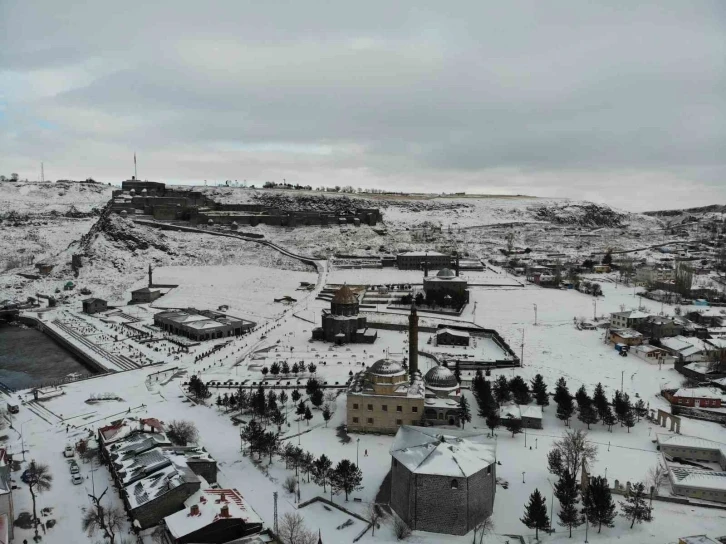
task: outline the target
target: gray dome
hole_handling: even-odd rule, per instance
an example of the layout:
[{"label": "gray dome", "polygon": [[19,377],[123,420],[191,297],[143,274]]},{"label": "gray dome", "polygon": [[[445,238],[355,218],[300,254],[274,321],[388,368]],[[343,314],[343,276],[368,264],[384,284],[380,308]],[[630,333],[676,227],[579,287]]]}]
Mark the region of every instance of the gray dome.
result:
[{"label": "gray dome", "polygon": [[405,372],[403,366],[399,363],[390,359],[382,359],[377,361],[369,368],[368,372],[380,376],[390,376],[400,374]]},{"label": "gray dome", "polygon": [[440,270],[437,274],[438,279],[439,278],[452,278],[456,277],[455,272],[448,268],[445,268]]},{"label": "gray dome", "polygon": [[437,388],[455,388],[459,386],[456,378],[452,371],[442,365],[438,365],[433,367],[425,374],[424,379],[426,385]]}]

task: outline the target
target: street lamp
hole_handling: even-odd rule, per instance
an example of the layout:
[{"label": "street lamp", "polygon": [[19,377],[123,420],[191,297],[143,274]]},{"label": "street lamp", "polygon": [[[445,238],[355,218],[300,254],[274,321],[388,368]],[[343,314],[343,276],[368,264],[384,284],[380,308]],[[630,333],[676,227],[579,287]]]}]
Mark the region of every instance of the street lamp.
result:
[{"label": "street lamp", "polygon": [[356,466],[359,466],[359,448],[360,438],[357,438],[356,445]]},{"label": "street lamp", "polygon": [[537,304],[533,304],[535,319],[535,327],[537,324]]},{"label": "street lamp", "polygon": [[25,462],[25,452],[24,441],[23,428],[25,424],[29,422],[29,420],[25,420],[27,421],[22,422],[20,428],[21,447],[23,456],[23,462]]}]

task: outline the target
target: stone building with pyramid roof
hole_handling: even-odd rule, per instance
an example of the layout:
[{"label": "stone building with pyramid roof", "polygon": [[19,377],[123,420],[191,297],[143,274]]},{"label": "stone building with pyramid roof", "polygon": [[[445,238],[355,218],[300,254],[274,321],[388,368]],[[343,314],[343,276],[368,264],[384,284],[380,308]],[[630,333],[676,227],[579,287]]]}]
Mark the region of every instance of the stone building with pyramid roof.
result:
[{"label": "stone building with pyramid roof", "polygon": [[357,343],[373,343],[377,338],[377,332],[367,328],[367,317],[360,315],[360,306],[357,294],[345,284],[333,296],[329,310],[323,310],[321,326],[314,329],[312,334],[313,340],[320,340],[338,344]]}]

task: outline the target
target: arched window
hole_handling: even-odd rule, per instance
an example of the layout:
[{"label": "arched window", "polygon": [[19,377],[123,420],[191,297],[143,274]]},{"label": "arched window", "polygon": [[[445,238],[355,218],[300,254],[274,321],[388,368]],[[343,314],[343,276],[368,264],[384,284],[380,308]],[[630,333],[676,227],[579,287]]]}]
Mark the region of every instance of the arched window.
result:
[{"label": "arched window", "polygon": [[458,489],[459,485],[457,479],[456,481],[455,479],[451,481],[451,489]]}]

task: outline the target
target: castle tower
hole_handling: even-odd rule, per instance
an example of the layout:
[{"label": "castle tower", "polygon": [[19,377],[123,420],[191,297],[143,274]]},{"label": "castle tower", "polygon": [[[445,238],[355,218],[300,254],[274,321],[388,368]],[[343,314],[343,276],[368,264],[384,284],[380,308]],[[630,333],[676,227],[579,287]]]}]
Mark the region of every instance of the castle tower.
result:
[{"label": "castle tower", "polygon": [[412,305],[409,320],[409,374],[412,380],[418,371],[418,317],[415,305]]}]

